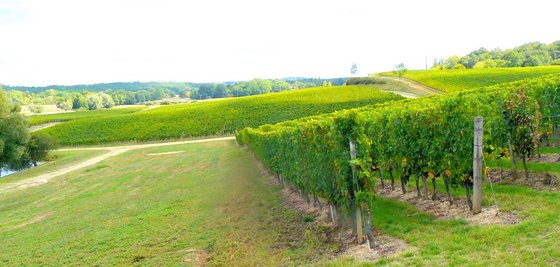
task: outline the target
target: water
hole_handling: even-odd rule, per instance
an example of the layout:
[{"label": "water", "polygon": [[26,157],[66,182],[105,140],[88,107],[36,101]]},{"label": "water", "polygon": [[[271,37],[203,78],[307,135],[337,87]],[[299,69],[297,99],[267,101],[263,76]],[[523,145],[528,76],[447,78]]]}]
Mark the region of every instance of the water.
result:
[{"label": "water", "polygon": [[[6,176],[23,171],[24,171],[31,168],[36,167],[32,165],[28,168],[27,168],[19,170],[1,169],[0,170],[0,179],[5,177]],[[37,166],[39,166],[45,163],[43,162],[39,162],[38,161]]]}]

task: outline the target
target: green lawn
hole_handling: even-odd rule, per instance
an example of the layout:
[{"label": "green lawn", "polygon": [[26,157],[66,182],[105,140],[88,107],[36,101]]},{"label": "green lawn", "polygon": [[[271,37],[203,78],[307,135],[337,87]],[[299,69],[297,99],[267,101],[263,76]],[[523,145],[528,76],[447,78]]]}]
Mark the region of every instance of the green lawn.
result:
[{"label": "green lawn", "polygon": [[[102,162],[97,165],[56,178],[44,185],[0,194],[0,266],[118,265],[178,266],[184,265],[190,249],[203,250],[211,254],[210,265],[227,265],[232,263],[243,266],[290,264],[299,265],[322,257],[322,248],[318,248],[301,217],[281,203],[280,186],[271,184],[246,151],[230,141],[202,144],[196,144],[131,151]],[[149,156],[145,153],[185,151],[177,154]]]},{"label": "green lawn", "polygon": [[543,146],[545,147],[541,147],[540,150],[542,154],[552,154],[557,153],[555,154],[560,154],[560,147],[549,147]]},{"label": "green lawn", "polygon": [[0,180],[0,186],[4,183],[9,183],[18,181],[27,178],[50,172],[58,169],[66,167],[85,160],[108,152],[104,151],[55,151],[51,155],[52,160],[42,165],[3,177]]}]

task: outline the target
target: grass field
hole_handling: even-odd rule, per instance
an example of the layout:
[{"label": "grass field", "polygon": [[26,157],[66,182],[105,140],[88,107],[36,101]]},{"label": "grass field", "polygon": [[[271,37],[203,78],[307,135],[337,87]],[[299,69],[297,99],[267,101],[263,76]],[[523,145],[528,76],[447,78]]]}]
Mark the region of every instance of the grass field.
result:
[{"label": "grass field", "polygon": [[69,166],[86,159],[100,155],[104,153],[103,151],[57,151],[51,154],[52,161],[46,162],[45,164],[3,177],[0,180],[0,186],[5,183],[16,182],[25,178],[31,177]]},{"label": "grass field", "polygon": [[240,129],[272,123],[354,107],[401,99],[398,95],[377,90],[371,87],[359,86],[346,86],[344,87],[323,87],[255,96],[235,98],[218,101],[214,101],[166,106],[137,113],[106,117],[86,118],[63,123],[40,131],[56,138],[63,144],[69,145],[106,143],[111,142],[160,140],[231,134]]},{"label": "grass field", "polygon": [[136,112],[142,110],[146,108],[145,106],[134,106],[136,107],[119,108],[105,109],[90,111],[82,111],[62,113],[41,115],[37,115],[31,116],[29,121],[31,125],[36,125],[53,122],[62,122],[80,119],[87,118],[97,117],[101,117],[126,114]]},{"label": "grass field", "polygon": [[[376,229],[406,241],[411,247],[408,251],[370,263],[360,263],[348,258],[328,259],[320,250],[325,244],[317,243],[301,216],[283,204],[280,194],[280,186],[272,184],[246,150],[237,146],[233,141],[154,148],[131,151],[82,170],[57,178],[42,186],[0,194],[0,238],[3,244],[0,248],[0,264],[4,266],[25,265],[57,266],[66,265],[129,265],[171,266],[189,265],[202,250],[209,254],[209,265],[267,266],[290,265],[356,266],[391,265],[409,266],[464,265],[502,266],[512,265],[551,266],[560,264],[560,251],[555,247],[560,235],[560,192],[538,191],[520,186],[494,185],[497,202],[501,209],[517,214],[522,220],[519,224],[507,226],[476,226],[457,220],[440,220],[405,203],[381,198],[375,200],[373,222]],[[83,153],[74,152],[75,157],[66,152],[58,158],[67,162],[85,157]],[[182,152],[174,154],[146,156],[147,153]],[[487,196],[486,205],[491,202]]]},{"label": "grass field", "polygon": [[[44,185],[0,194],[0,265],[5,266],[126,265],[180,266],[195,258],[198,250],[211,254],[210,265],[225,265],[233,263],[244,266],[289,264],[298,265],[322,258],[317,244],[306,239],[311,237],[302,218],[282,203],[278,185],[272,185],[247,152],[239,148],[233,141],[157,148],[132,151],[109,159],[96,165],[55,179]],[[147,153],[159,153],[169,151],[184,151],[176,154],[148,156]],[[67,152],[60,160],[68,160],[70,156]],[[74,152],[77,157],[83,157],[82,153]]]},{"label": "grass field", "polygon": [[[442,91],[447,92],[455,92],[469,89],[473,89],[488,86],[530,78],[534,78],[550,74],[560,73],[560,66],[547,66],[543,67],[504,68],[486,69],[475,69],[453,70],[414,70],[406,72],[404,77],[413,80]],[[380,73],[386,76],[396,76],[391,72]]]}]

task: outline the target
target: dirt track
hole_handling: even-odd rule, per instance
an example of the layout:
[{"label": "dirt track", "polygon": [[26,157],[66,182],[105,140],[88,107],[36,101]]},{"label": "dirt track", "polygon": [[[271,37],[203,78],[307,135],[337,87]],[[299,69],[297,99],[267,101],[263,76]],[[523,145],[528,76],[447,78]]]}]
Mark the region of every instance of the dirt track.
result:
[{"label": "dirt track", "polygon": [[417,82],[415,81],[404,78],[400,78],[391,76],[382,76],[381,78],[395,81],[403,83],[410,87],[415,89],[426,93],[429,95],[440,94],[445,93],[436,89]]},{"label": "dirt track", "polygon": [[80,148],[61,149],[58,151],[97,150],[105,150],[109,152],[107,153],[84,161],[71,166],[48,173],[11,183],[0,185],[0,193],[6,192],[19,189],[23,189],[48,183],[50,179],[60,176],[79,169],[94,165],[104,160],[112,157],[132,150],[157,147],[200,143],[230,140],[234,140],[236,137],[222,137],[220,138],[215,138],[195,140],[163,143],[146,144],[122,146],[102,147]]}]

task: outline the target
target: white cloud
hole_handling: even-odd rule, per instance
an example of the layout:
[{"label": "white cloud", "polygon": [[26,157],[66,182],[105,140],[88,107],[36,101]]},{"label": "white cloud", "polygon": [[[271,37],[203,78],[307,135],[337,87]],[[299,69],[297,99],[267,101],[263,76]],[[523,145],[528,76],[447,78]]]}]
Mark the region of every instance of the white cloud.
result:
[{"label": "white cloud", "polygon": [[557,39],[554,1],[535,0],[529,3],[518,1],[364,1],[360,0],[342,1],[268,1],[246,0],[237,1],[215,0],[211,1],[133,0],[50,0],[0,0],[0,83],[26,85],[66,84],[140,80],[219,81],[291,76],[335,77],[348,75],[351,62],[357,62],[362,75],[377,71],[389,70],[400,61],[413,68],[424,68],[424,58],[444,57],[454,54],[463,54],[482,46],[508,48],[529,41],[551,42]]}]

